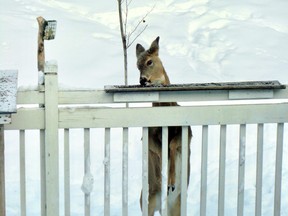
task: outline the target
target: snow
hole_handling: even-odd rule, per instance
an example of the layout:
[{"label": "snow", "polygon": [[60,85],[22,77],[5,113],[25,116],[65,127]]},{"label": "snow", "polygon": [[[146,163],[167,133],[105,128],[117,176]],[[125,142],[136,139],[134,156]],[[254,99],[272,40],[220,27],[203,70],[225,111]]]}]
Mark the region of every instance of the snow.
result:
[{"label": "snow", "polygon": [[16,103],[17,85],[18,71],[16,70],[0,70],[0,114],[15,113],[16,111]]},{"label": "snow", "polygon": [[87,156],[85,165],[88,166],[84,168],[88,171],[84,174],[82,185],[81,187],[81,191],[82,190],[84,194],[89,195],[90,195],[93,189],[94,178],[90,170],[91,163],[90,158],[90,156]]},{"label": "snow", "polygon": [[[153,11],[146,17],[144,27],[147,23],[149,28],[135,41],[147,48],[156,37],[160,35],[160,56],[172,83],[185,83],[266,80],[278,80],[284,84],[288,83],[287,71],[288,67],[288,2],[284,0],[245,0],[241,1],[207,0],[171,0],[157,1],[153,0],[141,1],[134,0],[130,3],[128,22],[128,29],[132,29],[147,12],[155,5]],[[116,1],[68,0],[15,0],[7,1],[1,0],[0,15],[1,28],[0,41],[0,70],[15,68],[19,71],[18,84],[23,89],[34,89],[38,82],[37,57],[37,46],[38,26],[36,18],[41,15],[47,20],[57,20],[57,30],[55,40],[45,41],[46,60],[56,59],[58,63],[59,84],[65,88],[78,87],[82,89],[101,88],[105,85],[122,85],[124,81],[122,48],[119,30],[117,7]],[[91,177],[84,175],[83,130],[71,130],[70,140],[71,168],[71,210],[73,216],[84,215],[84,200],[81,185],[90,193]],[[26,134],[26,164],[27,216],[39,215],[40,207],[40,180],[38,132],[29,130]],[[91,204],[93,215],[103,215],[104,175],[104,141],[102,129],[91,131],[91,174],[94,180],[93,189],[91,193]],[[19,215],[19,183],[18,134],[9,130],[6,134],[7,216]],[[274,182],[276,140],[275,124],[264,125],[264,159],[262,215],[269,216],[273,214]],[[141,129],[134,128],[129,131],[129,215],[140,215],[139,200],[142,180],[141,171]],[[237,181],[229,176],[237,176],[238,154],[239,126],[228,126],[227,139],[225,215],[236,215],[237,207]],[[256,135],[257,131],[256,125],[248,125],[245,152],[241,152],[241,161],[245,162],[245,183],[243,187],[245,195],[244,203],[245,207],[244,215],[253,215],[255,210]],[[218,198],[219,138],[219,126],[211,126],[209,131],[207,215],[216,215]],[[118,215],[121,210],[121,167],[122,161],[121,130],[111,129],[111,215]],[[188,215],[199,215],[201,150],[201,127],[192,127],[194,136],[191,144],[192,152],[191,177],[188,192]],[[285,139],[283,155],[282,215],[288,215],[288,167],[287,125],[285,125]],[[128,72],[129,84],[138,84],[139,73],[136,67],[136,58],[133,44],[128,52],[129,63]],[[60,132],[60,164],[63,164],[63,132]],[[63,192],[63,171],[60,172],[60,190]],[[63,207],[63,193],[60,193],[60,200]]]}]

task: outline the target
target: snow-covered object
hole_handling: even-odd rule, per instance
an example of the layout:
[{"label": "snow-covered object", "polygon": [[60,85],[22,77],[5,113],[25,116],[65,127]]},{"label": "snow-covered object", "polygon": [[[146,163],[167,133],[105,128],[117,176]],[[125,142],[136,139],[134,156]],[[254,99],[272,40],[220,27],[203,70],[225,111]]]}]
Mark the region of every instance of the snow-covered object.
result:
[{"label": "snow-covered object", "polygon": [[90,166],[91,162],[90,161],[90,156],[87,156],[85,166],[86,166],[85,168],[86,172],[83,178],[82,187],[81,185],[81,190],[87,195],[88,195],[92,192],[93,188],[94,178],[92,174],[91,175]]},{"label": "snow-covered object", "polygon": [[15,113],[16,111],[16,103],[17,85],[17,79],[18,71],[16,70],[0,70],[0,114],[11,113]]},{"label": "snow-covered object", "polygon": [[38,84],[40,85],[44,85],[44,79],[45,81],[44,77],[44,73],[42,71],[38,71]]},{"label": "snow-covered object", "polygon": [[89,195],[92,191],[93,189],[94,179],[93,175],[89,172],[85,174],[83,178],[83,182],[81,188],[81,189],[83,192],[84,193],[87,195]]}]

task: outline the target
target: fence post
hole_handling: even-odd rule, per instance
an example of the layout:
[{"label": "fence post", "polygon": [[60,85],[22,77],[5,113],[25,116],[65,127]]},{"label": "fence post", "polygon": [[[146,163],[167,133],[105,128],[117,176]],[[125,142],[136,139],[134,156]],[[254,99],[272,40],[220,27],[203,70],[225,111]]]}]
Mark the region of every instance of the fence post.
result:
[{"label": "fence post", "polygon": [[5,179],[5,160],[4,153],[5,155],[4,146],[4,125],[2,124],[0,124],[0,215],[6,216],[5,215]]},{"label": "fence post", "polygon": [[45,79],[45,150],[46,180],[46,216],[55,216],[59,215],[59,158],[58,135],[58,88],[57,67],[57,63],[46,62],[44,71]]}]

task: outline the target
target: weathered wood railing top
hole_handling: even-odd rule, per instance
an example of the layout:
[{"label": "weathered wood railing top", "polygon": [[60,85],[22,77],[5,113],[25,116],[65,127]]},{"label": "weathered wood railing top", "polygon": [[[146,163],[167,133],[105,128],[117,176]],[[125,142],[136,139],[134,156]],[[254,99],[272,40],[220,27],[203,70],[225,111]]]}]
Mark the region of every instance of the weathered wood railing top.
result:
[{"label": "weathered wood railing top", "polygon": [[236,82],[202,83],[180,84],[173,84],[165,86],[150,86],[132,85],[124,86],[126,85],[106,86],[105,87],[105,91],[109,93],[122,92],[137,92],[142,91],[140,92],[147,91],[186,91],[209,90],[247,90],[256,89],[260,90],[269,89],[284,89],[287,87],[278,81],[247,81],[245,82]]},{"label": "weathered wood railing top", "polygon": [[[58,99],[59,105],[80,104],[100,104],[111,103],[158,102],[186,102],[209,101],[217,101],[257,99],[280,99],[287,100],[288,96],[288,90],[285,85],[281,84],[277,81],[267,81],[260,89],[260,85],[255,85],[259,88],[254,87],[249,89],[247,85],[237,89],[228,89],[228,84],[225,88],[214,90],[202,87],[201,84],[194,84],[201,87],[196,90],[191,90],[180,88],[181,85],[172,85],[177,86],[177,90],[168,90],[170,86],[155,87],[127,86],[105,86],[105,90],[99,89],[62,89],[59,86]],[[43,104],[45,92],[36,90],[19,89],[17,94],[17,104]],[[230,86],[233,83],[229,83]]]}]

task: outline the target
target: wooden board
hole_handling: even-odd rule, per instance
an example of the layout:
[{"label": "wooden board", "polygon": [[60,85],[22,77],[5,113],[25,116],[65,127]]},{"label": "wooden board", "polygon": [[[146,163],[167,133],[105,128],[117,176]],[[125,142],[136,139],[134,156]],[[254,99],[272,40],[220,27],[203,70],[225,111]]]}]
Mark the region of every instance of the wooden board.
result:
[{"label": "wooden board", "polygon": [[255,89],[284,89],[287,87],[278,81],[248,81],[246,82],[234,82],[212,83],[203,83],[181,84],[176,84],[164,86],[149,86],[133,85],[129,85],[127,86],[123,85],[105,86],[104,90],[108,93],[123,92],[150,91],[186,91],[209,90],[228,90]]},{"label": "wooden board", "polygon": [[17,86],[17,77],[18,73],[17,70],[0,70],[0,114],[5,114],[16,113],[17,108],[16,104]]}]

